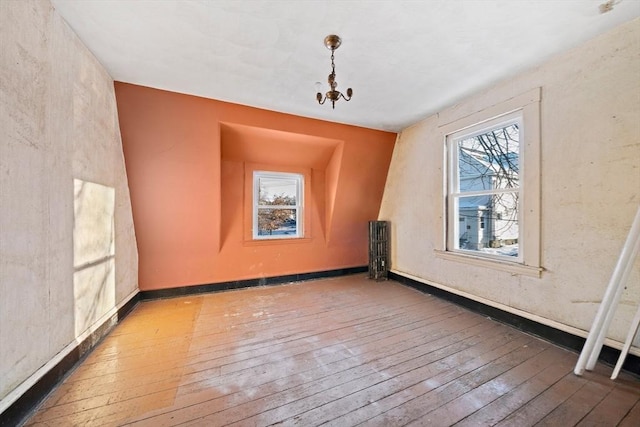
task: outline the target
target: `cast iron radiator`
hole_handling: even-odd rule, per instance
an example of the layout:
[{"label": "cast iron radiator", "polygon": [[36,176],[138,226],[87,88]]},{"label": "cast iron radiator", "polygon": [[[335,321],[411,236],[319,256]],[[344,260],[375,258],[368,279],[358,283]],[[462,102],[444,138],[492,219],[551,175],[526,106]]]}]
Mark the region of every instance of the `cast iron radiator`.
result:
[{"label": "cast iron radiator", "polygon": [[386,280],[388,276],[389,262],[389,236],[390,226],[388,221],[369,221],[369,259],[368,270],[370,279],[381,280]]}]

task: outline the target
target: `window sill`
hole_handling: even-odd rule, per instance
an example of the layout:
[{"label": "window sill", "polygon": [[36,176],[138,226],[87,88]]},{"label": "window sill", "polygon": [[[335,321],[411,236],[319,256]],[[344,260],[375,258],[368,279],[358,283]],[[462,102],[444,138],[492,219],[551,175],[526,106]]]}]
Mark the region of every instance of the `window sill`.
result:
[{"label": "window sill", "polygon": [[258,246],[284,244],[303,244],[312,242],[313,238],[306,238],[284,238],[266,239],[246,240],[242,241],[244,246]]},{"label": "window sill", "polygon": [[515,275],[523,275],[533,277],[540,278],[543,268],[524,265],[511,262],[485,258],[464,254],[440,250],[434,250],[437,257],[442,259],[464,263],[471,265],[505,271]]}]

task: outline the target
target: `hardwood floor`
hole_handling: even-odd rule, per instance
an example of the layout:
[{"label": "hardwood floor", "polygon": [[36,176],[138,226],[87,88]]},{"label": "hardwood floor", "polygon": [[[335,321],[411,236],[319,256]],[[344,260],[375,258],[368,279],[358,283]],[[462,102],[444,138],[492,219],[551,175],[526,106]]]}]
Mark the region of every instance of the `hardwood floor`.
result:
[{"label": "hardwood floor", "polygon": [[376,282],[357,275],[319,281],[143,302],[90,354],[86,360],[57,388],[26,425],[66,426],[75,425],[190,426],[267,426],[271,425],[328,426],[488,426],[549,426],[640,426],[640,380],[627,375],[609,381],[610,367],[601,366],[579,378],[572,373],[578,355],[393,281]]}]

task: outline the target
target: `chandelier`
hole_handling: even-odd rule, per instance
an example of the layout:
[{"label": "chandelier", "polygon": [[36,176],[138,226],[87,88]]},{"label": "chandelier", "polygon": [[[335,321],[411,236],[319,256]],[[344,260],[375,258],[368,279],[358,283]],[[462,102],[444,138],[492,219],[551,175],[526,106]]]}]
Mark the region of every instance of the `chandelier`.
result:
[{"label": "chandelier", "polygon": [[354,91],[350,88],[347,89],[346,96],[336,89],[337,86],[334,59],[334,54],[336,49],[340,46],[342,41],[340,37],[336,35],[329,35],[324,38],[324,43],[327,48],[331,50],[331,62],[332,70],[328,77],[328,81],[330,88],[323,97],[322,93],[318,91],[316,95],[316,99],[321,106],[327,99],[331,101],[332,105],[332,108],[335,108],[335,102],[342,98],[348,102],[351,98]]}]

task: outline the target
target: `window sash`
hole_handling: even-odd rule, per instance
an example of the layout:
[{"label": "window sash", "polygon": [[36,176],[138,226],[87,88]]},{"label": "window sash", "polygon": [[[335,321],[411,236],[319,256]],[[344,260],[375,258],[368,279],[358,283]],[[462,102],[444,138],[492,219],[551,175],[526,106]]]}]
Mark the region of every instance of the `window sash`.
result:
[{"label": "window sash", "polygon": [[[445,137],[448,158],[447,167],[447,220],[445,232],[446,236],[446,251],[460,253],[486,258],[512,262],[522,263],[524,259],[523,222],[522,198],[523,194],[523,183],[520,177],[524,176],[524,137],[523,114],[521,109],[513,112],[497,117],[452,133]],[[518,156],[518,187],[471,190],[460,190],[460,175],[459,142],[468,139],[481,135],[496,129],[503,128],[517,123],[519,129]],[[518,256],[503,255],[485,252],[479,250],[460,248],[460,240],[462,236],[460,229],[460,217],[459,202],[461,198],[502,195],[513,194],[517,199],[517,213],[516,218],[518,229]]]},{"label": "window sash", "polygon": [[508,193],[520,192],[520,187],[513,188],[495,189],[479,190],[462,192],[453,192],[448,195],[455,197],[462,197],[484,195],[496,195]]},{"label": "window sash", "polygon": [[[304,179],[303,175],[295,173],[260,171],[254,171],[253,176],[253,209],[252,234],[254,240],[288,239],[304,237],[303,226],[303,207]],[[273,205],[261,202],[260,197],[260,179],[291,181],[295,184],[295,204],[284,204]],[[267,210],[275,211],[282,210],[289,210],[294,212],[295,222],[295,231],[292,233],[282,231],[282,224],[271,231],[277,231],[277,234],[261,234],[260,223],[260,213]]]}]

